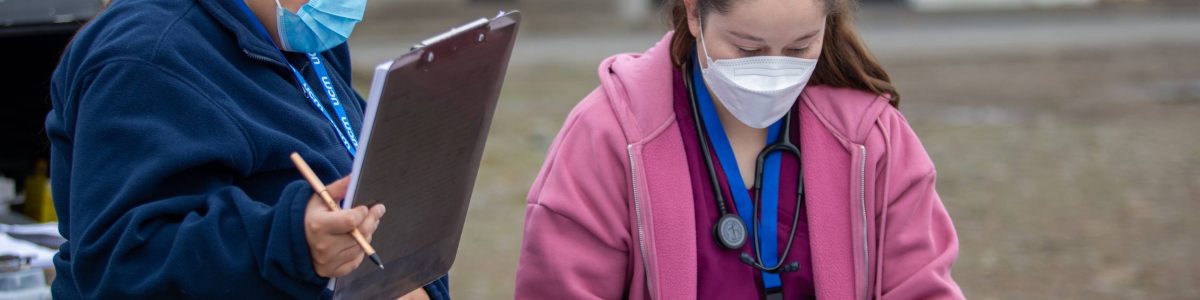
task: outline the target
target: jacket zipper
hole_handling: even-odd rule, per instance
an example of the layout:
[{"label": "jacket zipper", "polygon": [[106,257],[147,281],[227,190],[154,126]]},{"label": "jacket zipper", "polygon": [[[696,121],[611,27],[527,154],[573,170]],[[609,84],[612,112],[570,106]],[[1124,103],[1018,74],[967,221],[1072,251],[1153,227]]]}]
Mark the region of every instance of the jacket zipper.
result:
[{"label": "jacket zipper", "polygon": [[865,198],[865,180],[867,153],[865,145],[859,145],[861,154],[859,185],[862,228],[862,252],[864,260],[864,268],[863,273],[865,286],[864,299],[870,299],[870,284],[868,244],[868,233],[867,210]]},{"label": "jacket zipper", "polygon": [[642,212],[640,202],[638,195],[638,188],[635,161],[633,151],[633,144],[627,145],[627,152],[630,163],[630,172],[631,176],[633,200],[635,206],[636,222],[638,233],[638,240],[643,260],[643,265],[646,276],[648,290],[651,291],[651,298],[653,298],[653,286],[650,285],[652,276],[650,272],[648,252],[646,246],[644,225],[642,219]]},{"label": "jacket zipper", "polygon": [[242,51],[243,53],[253,59],[261,61],[275,65],[275,66],[286,67],[286,65],[275,59],[261,55],[253,53],[248,50],[243,48]]}]

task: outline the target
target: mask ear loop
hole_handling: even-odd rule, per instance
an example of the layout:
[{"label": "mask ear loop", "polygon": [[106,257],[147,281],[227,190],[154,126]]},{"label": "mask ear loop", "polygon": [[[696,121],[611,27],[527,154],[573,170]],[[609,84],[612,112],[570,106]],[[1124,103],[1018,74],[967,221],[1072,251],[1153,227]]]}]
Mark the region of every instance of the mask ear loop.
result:
[{"label": "mask ear loop", "polygon": [[[293,12],[289,9],[285,7],[281,4],[279,0],[275,0],[276,5],[277,3],[277,8],[279,8],[287,11],[292,13],[296,13],[297,12]],[[303,5],[309,5],[307,3]],[[310,2],[311,4],[311,1]]]},{"label": "mask ear loop", "polygon": [[704,35],[705,28],[703,24],[703,15],[702,13],[697,17],[700,27],[700,40],[701,48],[703,49],[707,64],[701,68],[702,72],[707,73],[709,68],[711,68],[714,62],[710,55],[707,49],[705,40]]},{"label": "mask ear loop", "polygon": [[276,18],[277,22],[276,27],[276,33],[278,37],[279,41],[278,42],[282,49],[290,49],[291,47],[287,41],[285,33],[284,26],[282,26],[282,18],[284,13],[293,13],[282,5],[279,0],[275,0],[276,5]]}]

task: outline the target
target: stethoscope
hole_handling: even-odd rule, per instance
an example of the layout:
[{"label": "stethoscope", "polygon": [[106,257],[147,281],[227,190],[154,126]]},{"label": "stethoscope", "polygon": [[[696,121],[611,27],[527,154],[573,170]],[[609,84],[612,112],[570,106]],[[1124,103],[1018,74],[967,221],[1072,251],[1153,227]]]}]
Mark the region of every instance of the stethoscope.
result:
[{"label": "stethoscope", "polygon": [[[700,118],[698,103],[692,81],[692,74],[688,65],[682,67],[685,77],[683,81],[688,92],[694,120],[708,174],[715,197],[718,210],[721,215],[714,226],[713,231],[719,245],[726,249],[735,250],[740,249],[745,243],[747,234],[746,227],[738,215],[728,211],[713,164],[704,127]],[[781,256],[774,266],[764,266],[758,234],[754,235],[755,258],[743,252],[740,257],[741,261],[759,270],[771,273],[790,272],[799,270],[799,262],[790,262],[785,267],[784,262],[794,242],[801,208],[804,202],[803,183],[803,176],[798,175],[795,213],[787,243]],[[799,164],[801,160],[801,153],[798,147],[791,142],[790,136],[792,112],[784,116],[785,122],[779,139],[762,150],[757,157],[754,190],[756,196],[753,205],[753,230],[758,233],[759,219],[759,202],[762,198],[762,185],[764,162],[772,152],[777,151],[794,155]]]}]

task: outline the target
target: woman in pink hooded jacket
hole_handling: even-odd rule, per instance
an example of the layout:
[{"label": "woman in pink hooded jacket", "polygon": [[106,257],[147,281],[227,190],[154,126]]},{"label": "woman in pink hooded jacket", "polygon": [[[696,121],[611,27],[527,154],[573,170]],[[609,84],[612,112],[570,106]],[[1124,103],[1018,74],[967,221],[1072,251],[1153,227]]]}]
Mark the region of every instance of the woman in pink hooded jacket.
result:
[{"label": "woman in pink hooded jacket", "polygon": [[958,299],[964,296],[949,274],[958,251],[955,228],[935,191],[935,167],[897,107],[899,96],[886,73],[865,49],[852,28],[848,0],[669,0],[674,30],[645,53],[616,55],[599,65],[601,85],[575,107],[549,151],[548,156],[528,196],[523,244],[517,272],[516,299]]}]

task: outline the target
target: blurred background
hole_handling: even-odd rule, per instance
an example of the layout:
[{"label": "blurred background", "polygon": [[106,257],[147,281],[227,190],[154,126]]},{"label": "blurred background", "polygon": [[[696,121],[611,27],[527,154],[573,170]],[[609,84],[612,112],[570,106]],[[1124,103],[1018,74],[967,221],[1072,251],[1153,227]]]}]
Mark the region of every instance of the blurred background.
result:
[{"label": "blurred background", "polygon": [[[862,2],[856,14],[861,36],[891,75],[904,99],[900,105],[939,169],[938,190],[957,227],[961,253],[952,273],[970,299],[1200,299],[1200,219],[1192,215],[1200,211],[1200,0],[876,0]],[[399,54],[426,37],[499,10],[522,9],[524,20],[486,149],[452,279],[452,293],[459,299],[510,299],[522,232],[525,196],[550,144],[570,109],[598,84],[596,65],[610,54],[645,51],[667,31],[656,0],[370,0],[367,15],[351,39],[356,87],[366,95],[374,65]],[[40,13],[14,13],[0,20],[0,53],[4,70],[19,66],[31,72],[0,72],[0,82],[8,82],[0,113],[0,201],[25,200],[12,208],[25,214],[0,213],[0,224],[53,220],[44,168],[45,144],[41,126],[47,108],[44,85],[62,47],[80,23],[99,8],[99,0],[0,1],[0,11],[17,12],[28,4],[59,5],[40,22],[22,18]]]},{"label": "blurred background", "polygon": [[[901,107],[939,168],[938,190],[958,229],[961,253],[952,273],[970,299],[1200,299],[1200,219],[1193,215],[1200,211],[1200,1],[1116,0],[892,0],[862,2],[856,16],[861,35],[894,79],[903,97]],[[359,90],[368,90],[371,67],[435,32],[505,9],[522,9],[524,21],[486,149],[457,261],[451,273],[453,295],[463,299],[511,299],[515,269],[522,233],[525,196],[550,144],[570,109],[598,84],[597,63],[610,54],[645,51],[667,31],[656,0],[371,0],[366,18],[351,39]]]}]

